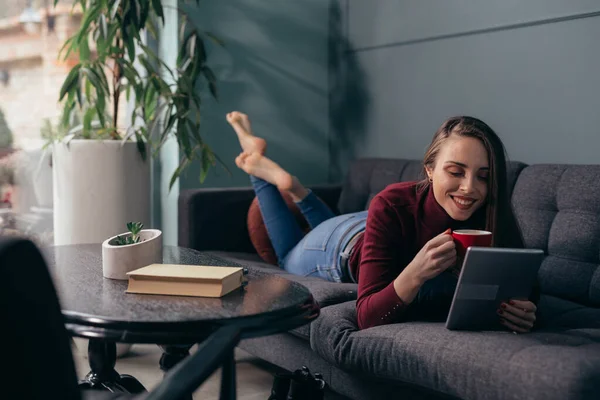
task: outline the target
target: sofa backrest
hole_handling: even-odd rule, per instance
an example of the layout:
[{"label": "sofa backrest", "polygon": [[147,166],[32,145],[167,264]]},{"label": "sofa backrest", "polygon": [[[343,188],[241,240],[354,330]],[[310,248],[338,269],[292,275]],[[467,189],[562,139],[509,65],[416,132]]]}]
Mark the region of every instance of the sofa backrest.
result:
[{"label": "sofa backrest", "polygon": [[387,185],[398,182],[416,180],[421,178],[421,162],[415,160],[391,159],[361,158],[356,160],[351,164],[341,191],[340,198],[338,204],[338,209],[342,214],[366,210],[373,196],[385,188]]},{"label": "sofa backrest", "polygon": [[[351,164],[341,191],[338,206],[340,213],[348,213],[366,210],[374,196],[390,184],[405,181],[411,181],[423,179],[424,175],[421,160],[394,159],[362,158],[355,161]],[[508,172],[509,188],[511,192],[516,178],[526,164],[519,162],[510,162]]]},{"label": "sofa backrest", "polygon": [[565,165],[552,164],[529,166],[522,170],[515,185],[512,198],[512,205],[522,231],[526,247],[543,249],[547,255],[540,269],[539,276],[542,292],[590,306],[600,307],[600,165]]}]

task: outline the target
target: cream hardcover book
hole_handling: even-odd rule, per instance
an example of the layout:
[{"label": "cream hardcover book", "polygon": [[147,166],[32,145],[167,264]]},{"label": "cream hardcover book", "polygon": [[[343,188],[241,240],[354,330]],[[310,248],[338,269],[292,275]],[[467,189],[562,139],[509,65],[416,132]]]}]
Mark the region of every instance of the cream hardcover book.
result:
[{"label": "cream hardcover book", "polygon": [[226,267],[191,265],[161,264],[153,264],[127,273],[129,278],[128,293],[210,297],[221,297],[241,286],[243,279],[243,269],[239,267]]}]

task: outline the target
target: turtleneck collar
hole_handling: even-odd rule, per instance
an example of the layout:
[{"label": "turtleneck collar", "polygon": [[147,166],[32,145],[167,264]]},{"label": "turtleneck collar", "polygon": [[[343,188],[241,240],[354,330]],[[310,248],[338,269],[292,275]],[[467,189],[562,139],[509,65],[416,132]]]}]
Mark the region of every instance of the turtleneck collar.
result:
[{"label": "turtleneck collar", "polygon": [[433,232],[442,232],[449,228],[453,230],[462,228],[481,229],[485,229],[485,205],[478,210],[466,221],[460,221],[452,219],[441,205],[436,201],[431,184],[420,192],[421,216],[421,222]]}]

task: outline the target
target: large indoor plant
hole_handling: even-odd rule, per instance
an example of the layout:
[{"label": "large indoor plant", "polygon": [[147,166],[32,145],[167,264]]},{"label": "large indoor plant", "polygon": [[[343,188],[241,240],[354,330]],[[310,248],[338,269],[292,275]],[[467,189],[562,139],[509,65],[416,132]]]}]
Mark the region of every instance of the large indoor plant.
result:
[{"label": "large indoor plant", "polygon": [[[148,44],[148,34],[157,38],[157,31],[164,22],[164,9],[160,0],[76,0],[74,6],[82,8],[80,29],[66,41],[60,54],[66,59],[77,53],[79,61],[69,72],[60,90],[60,98],[64,106],[62,124],[70,125],[73,113],[82,114],[82,124],[53,139],[55,230],[55,244],[98,242],[119,232],[123,220],[135,220],[150,225],[150,178],[149,155],[156,154],[171,135],[175,137],[180,150],[181,160],[170,181],[169,189],[185,167],[195,160],[200,160],[201,167],[200,180],[203,181],[210,166],[215,164],[217,157],[200,135],[200,89],[204,85],[216,99],[216,77],[206,64],[205,37],[220,43],[213,35],[197,28],[181,13],[179,45],[176,67],[168,67]],[[131,120],[124,125],[119,123],[124,97],[130,99]]]}]

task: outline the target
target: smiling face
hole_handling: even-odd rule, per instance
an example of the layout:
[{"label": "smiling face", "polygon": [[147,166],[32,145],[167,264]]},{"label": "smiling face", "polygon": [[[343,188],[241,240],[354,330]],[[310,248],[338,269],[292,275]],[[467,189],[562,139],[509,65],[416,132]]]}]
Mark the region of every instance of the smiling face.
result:
[{"label": "smiling face", "polygon": [[488,192],[489,163],[488,154],[483,144],[479,139],[451,134],[444,142],[440,148],[433,166],[426,167],[427,176],[432,182],[432,186],[435,199],[442,206],[449,216],[455,220],[463,221],[469,219],[473,213],[485,204]]}]

